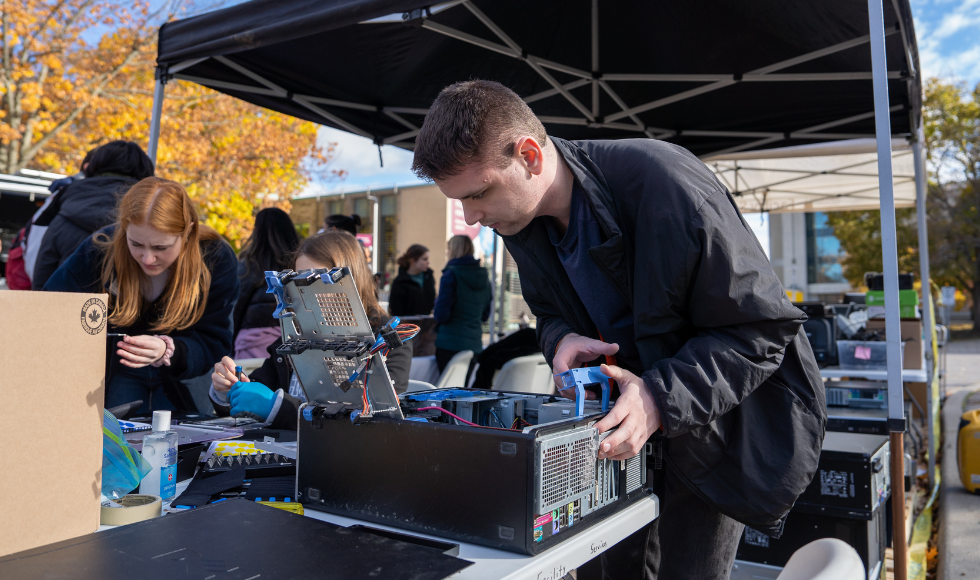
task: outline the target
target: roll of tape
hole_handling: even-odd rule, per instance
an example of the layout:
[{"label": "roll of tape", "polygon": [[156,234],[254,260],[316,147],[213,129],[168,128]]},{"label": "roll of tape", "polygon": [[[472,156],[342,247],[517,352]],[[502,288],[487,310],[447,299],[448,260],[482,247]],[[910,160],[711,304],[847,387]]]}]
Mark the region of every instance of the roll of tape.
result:
[{"label": "roll of tape", "polygon": [[100,522],[104,525],[125,525],[154,518],[161,515],[162,501],[159,496],[133,494],[135,495],[127,495],[115,500],[107,500],[102,502]]}]

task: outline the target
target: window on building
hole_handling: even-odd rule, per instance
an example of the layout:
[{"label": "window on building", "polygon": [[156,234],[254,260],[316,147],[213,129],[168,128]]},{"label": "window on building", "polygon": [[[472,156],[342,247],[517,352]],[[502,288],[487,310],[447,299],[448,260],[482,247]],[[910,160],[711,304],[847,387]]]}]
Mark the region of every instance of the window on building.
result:
[{"label": "window on building", "polygon": [[327,208],[328,210],[327,215],[345,214],[344,207],[344,200],[340,199],[328,201]]},{"label": "window on building", "polygon": [[373,233],[373,226],[372,222],[373,212],[373,202],[365,197],[354,199],[354,213],[359,215],[361,219],[361,226],[358,230],[358,233],[364,233],[369,234]]},{"label": "window on building", "polygon": [[808,284],[833,283],[845,283],[841,262],[844,254],[839,241],[834,235],[833,228],[828,225],[828,218],[824,212],[806,213],[805,220],[806,227]]},{"label": "window on building", "polygon": [[395,195],[388,195],[380,198],[380,242],[378,259],[380,266],[377,271],[384,273],[383,285],[388,285],[397,273],[397,226],[398,222],[397,215],[397,203]]}]

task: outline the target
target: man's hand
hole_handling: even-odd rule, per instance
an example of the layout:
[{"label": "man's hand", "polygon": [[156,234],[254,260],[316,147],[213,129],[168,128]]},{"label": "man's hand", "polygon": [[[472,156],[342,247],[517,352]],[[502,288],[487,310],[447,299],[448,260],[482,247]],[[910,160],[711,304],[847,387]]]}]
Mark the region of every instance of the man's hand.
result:
[{"label": "man's hand", "polygon": [[149,335],[131,336],[127,335],[117,343],[117,353],[120,357],[120,363],[131,368],[142,368],[160,359],[166,352],[167,344],[161,339]]},{"label": "man's hand", "polygon": [[616,427],[615,432],[608,436],[601,444],[598,457],[602,459],[623,460],[631,458],[639,453],[648,439],[661,425],[660,413],[653,396],[643,380],[635,375],[616,366],[601,365],[602,372],[614,379],[619,385],[620,396],[610,412],[595,425],[600,434]]},{"label": "man's hand", "polygon": [[[601,356],[612,356],[619,350],[618,344],[605,343],[598,340],[587,338],[574,333],[569,333],[561,339],[553,361],[553,373],[556,375],[581,366],[583,363],[590,362]],[[575,389],[561,390],[559,379],[554,378],[556,385],[563,397],[575,400],[576,396]],[[587,399],[595,399],[596,395],[590,391],[586,391]]]},{"label": "man's hand", "polygon": [[[236,365],[235,361],[228,356],[224,356],[221,361],[215,365],[212,375],[212,382],[216,391],[229,391],[238,380],[235,373]],[[241,378],[241,382],[250,382],[250,379],[243,373]]]}]

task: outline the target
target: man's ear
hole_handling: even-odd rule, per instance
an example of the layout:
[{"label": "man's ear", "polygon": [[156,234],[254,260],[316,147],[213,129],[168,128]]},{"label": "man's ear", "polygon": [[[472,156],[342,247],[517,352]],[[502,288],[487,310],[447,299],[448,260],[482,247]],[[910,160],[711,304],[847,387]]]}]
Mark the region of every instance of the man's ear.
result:
[{"label": "man's ear", "polygon": [[543,153],[541,145],[532,137],[525,136],[518,139],[516,145],[516,151],[530,173],[536,175],[540,175],[544,167]]}]

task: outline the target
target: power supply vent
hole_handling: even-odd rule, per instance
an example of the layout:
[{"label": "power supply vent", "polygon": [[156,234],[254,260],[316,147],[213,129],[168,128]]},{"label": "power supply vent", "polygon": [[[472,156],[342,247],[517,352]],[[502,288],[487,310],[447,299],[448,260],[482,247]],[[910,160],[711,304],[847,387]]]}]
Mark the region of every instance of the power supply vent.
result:
[{"label": "power supply vent", "polygon": [[591,492],[595,483],[596,458],[598,449],[597,431],[593,428],[578,429],[567,434],[540,441],[539,446],[538,492],[535,503],[535,513],[545,513]]},{"label": "power supply vent", "polygon": [[353,327],[358,325],[349,299],[347,295],[341,292],[335,293],[317,293],[316,298],[327,326],[346,326]]},{"label": "power supply vent", "polygon": [[626,461],[626,488],[625,492],[628,494],[642,487],[643,483],[645,469],[643,465],[643,459],[646,453],[641,453],[627,460]]}]

